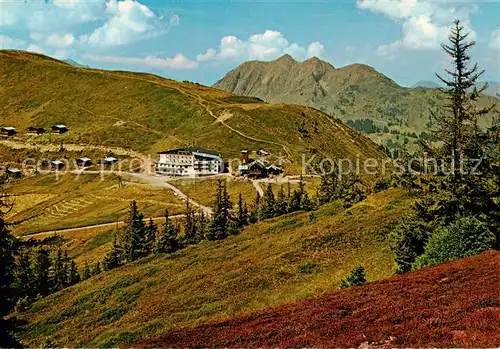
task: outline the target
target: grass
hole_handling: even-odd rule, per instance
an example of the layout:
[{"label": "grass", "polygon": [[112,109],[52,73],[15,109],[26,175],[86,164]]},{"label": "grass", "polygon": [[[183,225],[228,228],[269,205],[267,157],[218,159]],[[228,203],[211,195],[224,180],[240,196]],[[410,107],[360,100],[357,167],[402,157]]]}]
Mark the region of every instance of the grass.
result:
[{"label": "grass", "polygon": [[[371,195],[368,199],[346,210],[338,204],[330,204],[315,212],[316,219],[311,222],[309,213],[296,213],[251,225],[240,234],[219,242],[203,242],[180,251],[173,255],[155,258],[149,257],[113,271],[107,272],[37,302],[26,312],[14,315],[27,322],[20,335],[26,346],[37,346],[47,337],[60,346],[70,345],[87,346],[110,346],[130,344],[170,330],[219,320],[319,295],[338,287],[338,283],[356,265],[363,264],[367,271],[367,277],[370,282],[391,276],[395,267],[387,239],[392,223],[398,219],[412,201],[403,191],[392,189],[388,191]],[[100,245],[104,250],[109,244],[99,245],[110,238],[102,231],[78,248],[84,254],[85,246]],[[386,208],[387,204],[398,199],[398,203]]]},{"label": "grass", "polygon": [[7,218],[13,222],[27,220],[13,228],[13,233],[17,235],[67,228],[71,228],[119,221],[124,218],[131,200],[136,200],[141,211],[147,217],[156,217],[161,216],[167,207],[172,214],[184,213],[184,203],[174,195],[170,190],[159,188],[154,189],[146,185],[125,182],[123,187],[118,187],[118,180],[112,175],[106,175],[103,181],[97,174],[86,174],[78,175],[66,173],[58,179],[54,174],[49,174],[25,178],[11,183],[5,188],[13,197],[14,209]]},{"label": "grass", "polygon": [[498,298],[500,251],[489,251],[481,255],[413,272],[357,287],[329,293],[321,297],[220,322],[165,333],[161,337],[139,343],[140,347],[182,347],[191,348],[204,347],[223,348],[259,347],[278,348],[315,347],[358,347],[363,343],[376,347],[496,347],[500,341],[500,302]]},{"label": "grass", "polygon": [[[358,155],[362,160],[369,157],[380,159],[384,157],[373,142],[353,131],[339,121],[317,110],[297,105],[270,105],[254,99],[236,97],[220,90],[190,83],[182,83],[148,74],[103,71],[74,67],[43,56],[19,51],[1,50],[0,85],[5,89],[0,98],[0,102],[3,107],[0,123],[17,127],[20,131],[33,124],[47,128],[56,123],[65,123],[71,131],[64,135],[46,135],[35,137],[26,136],[21,133],[14,138],[20,141],[38,144],[84,144],[104,147],[122,147],[156,156],[156,152],[193,143],[219,151],[226,159],[239,159],[241,149],[254,150],[265,148],[274,159],[282,155],[287,173],[298,173],[302,160],[302,155],[311,156],[355,159]],[[306,137],[298,129],[298,125],[307,130],[311,137]],[[213,116],[224,121],[219,123]]]},{"label": "grass", "polygon": [[182,179],[169,181],[174,185],[191,198],[200,203],[209,207],[213,206],[218,182],[220,180],[224,181],[230,197],[234,205],[237,205],[239,195],[241,192],[243,201],[250,205],[253,201],[256,195],[256,191],[251,182],[241,179],[235,179],[227,177],[226,178],[212,179]]}]

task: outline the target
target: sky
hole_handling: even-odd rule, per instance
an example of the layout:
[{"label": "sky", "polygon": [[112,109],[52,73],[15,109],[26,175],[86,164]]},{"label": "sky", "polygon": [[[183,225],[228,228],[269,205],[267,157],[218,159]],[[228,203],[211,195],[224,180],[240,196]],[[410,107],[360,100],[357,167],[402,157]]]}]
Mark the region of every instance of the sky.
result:
[{"label": "sky", "polygon": [[444,0],[340,0],[302,1],[272,0],[265,1],[123,0],[0,0],[0,47],[25,50],[42,53],[61,59],[69,58],[94,68],[128,70],[149,72],[178,80],[188,80],[210,85],[222,78],[228,71],[249,60],[273,60],[286,53],[300,61],[315,56],[325,60],[338,67],[356,63],[368,64],[403,86],[410,86],[421,80],[435,81],[434,72],[441,72],[449,66],[449,60],[440,47],[440,43],[445,42],[454,19],[458,18],[470,34],[469,38],[477,42],[472,52],[473,59],[485,70],[484,80],[500,81],[500,1],[463,0],[459,2]]}]

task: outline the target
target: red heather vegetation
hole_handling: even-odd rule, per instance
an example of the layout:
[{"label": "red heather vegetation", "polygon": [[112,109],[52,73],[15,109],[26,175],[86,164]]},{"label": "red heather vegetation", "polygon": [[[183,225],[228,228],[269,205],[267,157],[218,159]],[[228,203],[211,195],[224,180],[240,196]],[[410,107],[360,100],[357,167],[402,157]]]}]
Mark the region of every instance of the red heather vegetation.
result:
[{"label": "red heather vegetation", "polygon": [[147,347],[302,347],[354,347],[363,344],[387,345],[402,347],[497,347],[500,343],[500,251],[490,251],[477,256],[415,271],[358,287],[332,292],[322,297],[259,312],[239,318],[169,332],[158,338],[138,344]]}]

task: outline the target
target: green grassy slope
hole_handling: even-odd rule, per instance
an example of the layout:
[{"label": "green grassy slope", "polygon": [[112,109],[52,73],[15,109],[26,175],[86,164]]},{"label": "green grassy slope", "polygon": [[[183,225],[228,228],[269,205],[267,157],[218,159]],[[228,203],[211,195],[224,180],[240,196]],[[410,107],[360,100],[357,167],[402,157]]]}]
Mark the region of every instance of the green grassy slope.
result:
[{"label": "green grassy slope", "polygon": [[[59,346],[102,346],[109,347],[131,343],[174,329],[204,323],[216,319],[224,319],[237,315],[322,294],[337,287],[340,280],[356,265],[361,263],[366,267],[368,280],[382,279],[392,274],[394,267],[393,256],[389,249],[388,236],[392,224],[401,216],[413,199],[398,188],[375,194],[347,210],[335,204],[325,206],[313,213],[297,213],[249,226],[241,234],[219,242],[204,242],[180,251],[172,256],[144,259],[129,265],[100,275],[34,303],[25,313],[14,314],[22,321],[27,321],[20,335],[26,346],[38,346],[47,337]],[[93,243],[94,249],[102,248],[98,241],[109,243],[109,239],[99,238]]]},{"label": "green grassy slope", "polygon": [[237,97],[217,89],[190,83],[182,83],[149,74],[103,71],[75,67],[44,56],[18,51],[2,50],[0,54],[0,102],[2,109],[0,116],[0,124],[16,126],[21,130],[30,125],[49,127],[56,123],[65,123],[71,131],[63,136],[48,135],[27,139],[31,142],[74,143],[125,147],[151,154],[166,148],[182,146],[195,142],[199,145],[220,151],[226,159],[238,157],[241,149],[265,149],[275,156],[282,154],[288,167],[292,168],[302,160],[301,154],[321,154],[325,156],[354,158],[359,154],[362,159],[369,157],[382,158],[373,143],[345,126],[338,120],[311,108],[295,105],[270,105],[251,98]]}]

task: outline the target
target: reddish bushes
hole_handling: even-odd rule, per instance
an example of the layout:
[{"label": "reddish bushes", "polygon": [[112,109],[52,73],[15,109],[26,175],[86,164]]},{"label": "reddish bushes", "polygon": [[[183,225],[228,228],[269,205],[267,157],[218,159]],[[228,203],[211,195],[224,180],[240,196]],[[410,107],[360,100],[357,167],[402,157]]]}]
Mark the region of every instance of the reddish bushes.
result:
[{"label": "reddish bushes", "polygon": [[264,311],[231,320],[203,325],[193,328],[173,331],[138,345],[161,347],[354,347],[364,342],[387,343],[393,346],[424,346],[497,347],[500,343],[500,252],[491,251],[477,256],[434,267],[423,269],[359,287],[333,292],[322,297]]}]

